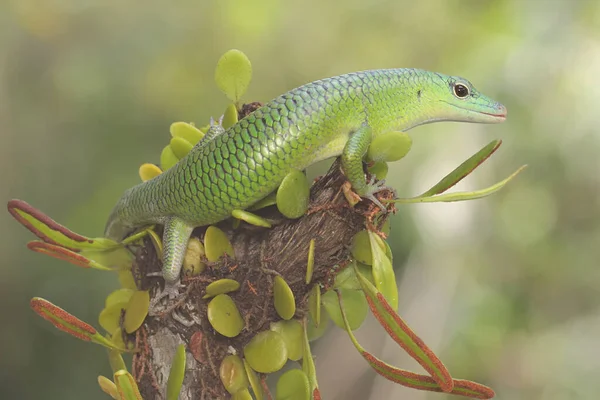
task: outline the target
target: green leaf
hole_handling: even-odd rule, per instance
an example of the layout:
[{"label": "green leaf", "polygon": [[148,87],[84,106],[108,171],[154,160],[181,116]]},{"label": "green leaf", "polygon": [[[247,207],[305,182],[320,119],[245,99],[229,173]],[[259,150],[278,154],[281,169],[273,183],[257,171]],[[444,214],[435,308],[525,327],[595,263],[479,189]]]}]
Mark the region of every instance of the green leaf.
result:
[{"label": "green leaf", "polygon": [[172,150],[175,157],[180,160],[186,156],[192,149],[193,145],[183,138],[179,137],[173,137],[170,141],[169,145]]},{"label": "green leaf", "polygon": [[303,216],[308,208],[310,192],[310,185],[305,175],[302,171],[292,170],[282,181],[277,191],[276,198],[276,203],[279,211],[286,217],[291,219],[295,219]]},{"label": "green leaf", "polygon": [[177,400],[179,396],[185,375],[186,359],[186,352],[184,344],[180,344],[177,348],[175,355],[174,355],[167,383],[167,394],[166,396],[167,400]]},{"label": "green leaf", "polygon": [[294,316],[296,309],[295,297],[291,289],[285,280],[281,276],[277,275],[274,279],[273,292],[273,299],[275,308],[279,316],[285,320],[289,320]]},{"label": "green leaf", "polygon": [[150,301],[149,295],[149,291],[135,291],[132,295],[126,307],[126,309],[123,326],[126,332],[130,334],[136,331],[142,324],[148,314]]},{"label": "green leaf", "polygon": [[122,400],[143,400],[136,382],[132,375],[128,372],[124,370],[120,370],[114,374],[114,381],[116,384],[120,398]]},{"label": "green leaf", "polygon": [[[445,392],[450,392],[452,389],[452,378],[444,365],[428,346],[417,336],[388,303],[385,298],[366,278],[356,271],[357,276],[360,283],[366,296],[368,304],[373,314],[391,338],[395,341],[413,358],[429,373]],[[342,299],[342,297],[338,295],[338,299]]]},{"label": "green leaf", "polygon": [[238,335],[244,327],[244,322],[238,309],[232,298],[226,294],[219,294],[210,301],[207,308],[207,313],[208,319],[213,328],[222,335],[230,338]]},{"label": "green leaf", "polygon": [[80,235],[59,224],[39,210],[21,200],[15,199],[9,201],[7,207],[10,214],[21,224],[44,242],[50,244],[68,249],[75,252],[80,252],[84,250],[101,251],[112,251],[116,249],[122,249],[122,245],[112,240],[104,238],[91,238]]},{"label": "green leaf", "polygon": [[369,147],[367,155],[368,159],[378,162],[390,162],[399,160],[405,156],[410,151],[412,144],[412,140],[409,135],[403,132],[393,131],[375,136]]},{"label": "green leaf", "polygon": [[238,122],[238,111],[235,104],[229,104],[225,110],[223,115],[222,128],[227,129],[234,125],[234,124]]},{"label": "green leaf", "polygon": [[204,271],[207,265],[201,260],[205,255],[205,250],[204,246],[200,240],[195,237],[191,237],[188,242],[185,256],[183,261],[182,270],[185,276],[194,276],[198,275]]},{"label": "green leaf", "polygon": [[246,91],[251,80],[252,76],[252,67],[250,61],[244,53],[235,49],[227,51],[219,60],[215,72],[215,81],[220,90],[233,102],[236,104]]},{"label": "green leaf", "polygon": [[278,332],[282,335],[285,343],[289,359],[296,362],[302,358],[303,350],[303,328],[301,323],[297,320],[288,320],[290,321],[281,320],[270,324],[270,330]]},{"label": "green leaf", "polygon": [[220,229],[214,226],[209,226],[206,231],[204,241],[205,250],[208,261],[213,262],[217,261],[226,254],[233,258],[234,256],[233,247],[226,234]]},{"label": "green leaf", "polygon": [[104,265],[84,256],[80,253],[61,246],[56,245],[39,241],[32,241],[27,244],[28,249],[38,253],[47,255],[60,260],[66,261],[73,265],[84,268],[90,268],[105,271],[114,271],[115,269]]},{"label": "green leaf", "polygon": [[[356,330],[361,326],[365,319],[368,311],[368,306],[363,292],[359,290],[355,290],[339,289],[347,307],[349,323],[352,330]],[[335,291],[329,290],[321,297],[323,306],[335,324],[344,329],[344,323],[342,317],[341,312]]]},{"label": "green leaf", "polygon": [[166,171],[176,165],[179,160],[170,145],[167,145],[162,151],[160,157],[160,164],[162,171]]},{"label": "green leaf", "polygon": [[387,163],[382,161],[379,161],[368,167],[367,169],[369,173],[375,175],[378,181],[379,180],[384,180],[387,176],[389,168]]},{"label": "green leaf", "polygon": [[185,122],[176,122],[170,125],[170,132],[173,137],[179,137],[184,139],[190,143],[191,145],[195,145],[205,134],[193,125]]},{"label": "green leaf", "polygon": [[64,331],[72,336],[85,341],[90,341],[94,343],[99,344],[109,349],[114,349],[125,352],[127,350],[117,346],[111,341],[98,333],[95,328],[75,317],[71,314],[42,298],[35,297],[30,300],[30,307],[39,315],[54,325],[58,329]]},{"label": "green leaf", "polygon": [[282,374],[277,382],[275,400],[311,400],[311,393],[308,376],[301,370],[299,369],[291,369]]},{"label": "green leaf", "polygon": [[260,381],[256,373],[249,364],[245,358],[243,361],[248,380],[249,381],[256,400],[264,400],[264,394],[261,386]]},{"label": "green leaf", "polygon": [[418,197],[428,197],[442,193],[455,185],[472,172],[496,151],[502,143],[500,140],[494,140],[480,150],[447,175],[439,182],[427,191]]},{"label": "green leaf", "polygon": [[140,166],[138,173],[139,172],[140,179],[144,182],[148,181],[154,178],[162,173],[162,170],[157,166],[153,164],[149,163],[145,163]]},{"label": "green leaf", "polygon": [[262,227],[271,228],[271,223],[267,220],[257,215],[247,211],[243,210],[236,209],[232,211],[232,217],[242,220],[252,225]]},{"label": "green leaf", "polygon": [[123,358],[121,354],[122,353],[117,350],[111,349],[112,350],[108,350],[108,357],[112,372],[114,373],[120,370],[127,370],[124,359]]},{"label": "green leaf", "polygon": [[[303,324],[303,346],[302,369],[309,380],[311,391],[314,394],[316,391],[318,394],[318,384],[316,374],[316,370],[313,357],[311,352],[309,340],[309,335],[308,331],[312,323],[308,319],[304,319]],[[315,400],[318,398],[313,396]]]},{"label": "green leaf", "polygon": [[205,290],[205,295],[201,298],[206,299],[221,294],[227,293],[238,290],[240,287],[240,283],[232,279],[224,278],[213,282],[208,285]]},{"label": "green leaf", "polygon": [[114,303],[104,308],[99,314],[98,321],[101,327],[107,332],[111,333],[115,331],[119,326],[121,316],[122,312],[127,306],[127,302],[123,302],[119,303]]},{"label": "green leaf", "polygon": [[234,394],[249,387],[249,382],[242,360],[239,356],[230,354],[225,356],[220,365],[219,375],[225,388],[230,394]]},{"label": "green leaf", "polygon": [[372,274],[376,288],[380,291],[395,310],[398,308],[398,290],[393,266],[384,249],[386,248],[385,243],[375,232],[368,231],[368,234],[371,247],[372,259]]},{"label": "green leaf", "polygon": [[244,348],[244,355],[245,359],[253,370],[262,373],[270,373],[278,371],[284,366],[288,358],[287,349],[282,335],[277,332],[268,330],[257,333]]},{"label": "green leaf", "polygon": [[120,400],[119,397],[117,388],[114,382],[103,376],[98,376],[98,383],[102,391],[104,392],[110,396],[115,400]]},{"label": "green leaf", "polygon": [[321,289],[319,284],[317,283],[312,288],[309,296],[308,303],[309,314],[311,318],[314,323],[314,327],[319,327],[321,319]]},{"label": "green leaf", "polygon": [[488,196],[500,190],[523,170],[528,166],[524,165],[508,177],[502,181],[497,183],[494,185],[484,189],[470,192],[460,192],[436,195],[429,197],[419,197],[399,199],[393,200],[393,202],[400,203],[413,203],[436,202],[450,202],[472,200]]},{"label": "green leaf", "polygon": [[314,266],[315,246],[315,239],[311,239],[309,245],[308,257],[307,262],[307,267],[305,279],[305,283],[308,285],[311,282],[313,273]]}]

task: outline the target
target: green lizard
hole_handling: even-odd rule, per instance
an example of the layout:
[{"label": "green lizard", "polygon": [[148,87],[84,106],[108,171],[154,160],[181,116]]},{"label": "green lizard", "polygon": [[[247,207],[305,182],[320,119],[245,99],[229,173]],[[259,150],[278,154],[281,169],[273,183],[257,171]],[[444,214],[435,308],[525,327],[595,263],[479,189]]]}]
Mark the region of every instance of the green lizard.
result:
[{"label": "green lizard", "polygon": [[419,125],[439,121],[457,121],[483,123],[499,123],[506,119],[506,107],[479,93],[466,79],[415,69],[389,69],[353,73],[312,82],[279,96],[225,130],[216,125],[178,164],[155,178],[127,190],[113,210],[106,227],[105,236],[114,240],[122,240],[136,228],[151,224],[164,224],[164,248],[162,274],[167,284],[160,297],[176,295],[182,263],[193,228],[216,223],[229,217],[234,209],[246,209],[275,190],[287,174],[295,170],[301,170],[318,161],[341,155],[342,168],[354,191],[360,196],[375,202],[383,209],[374,194],[385,188],[382,182],[366,181],[362,163],[373,137],[392,131],[405,131]]}]

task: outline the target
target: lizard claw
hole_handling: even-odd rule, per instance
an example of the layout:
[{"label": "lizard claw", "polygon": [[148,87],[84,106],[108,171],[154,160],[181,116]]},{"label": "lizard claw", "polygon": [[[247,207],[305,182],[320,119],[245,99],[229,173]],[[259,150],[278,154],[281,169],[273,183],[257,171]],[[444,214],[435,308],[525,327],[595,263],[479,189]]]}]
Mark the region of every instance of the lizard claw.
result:
[{"label": "lizard claw", "polygon": [[395,194],[395,191],[385,185],[385,180],[376,181],[375,175],[374,177],[373,175],[367,183],[367,189],[364,195],[360,196],[367,199],[371,201],[380,208],[383,213],[387,213],[387,207],[382,204],[375,196],[375,194],[384,190],[392,190]]},{"label": "lizard claw", "polygon": [[158,306],[162,299],[168,298],[168,300],[172,300],[176,298],[180,295],[180,289],[184,287],[179,280],[178,281],[172,282],[165,281],[165,286],[163,290],[158,289],[158,291],[155,295],[150,303],[149,308],[149,315],[154,316],[158,315],[162,313],[166,310],[167,306]]}]

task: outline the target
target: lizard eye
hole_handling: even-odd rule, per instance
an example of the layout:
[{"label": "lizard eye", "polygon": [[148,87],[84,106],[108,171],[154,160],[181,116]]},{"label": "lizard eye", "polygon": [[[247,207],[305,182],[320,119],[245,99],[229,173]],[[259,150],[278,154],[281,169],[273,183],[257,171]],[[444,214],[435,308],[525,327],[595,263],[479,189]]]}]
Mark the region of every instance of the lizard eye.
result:
[{"label": "lizard eye", "polygon": [[460,83],[456,83],[458,84],[455,84],[453,90],[454,90],[454,94],[459,98],[464,98],[468,96],[469,96],[470,92],[467,86],[464,85]]}]

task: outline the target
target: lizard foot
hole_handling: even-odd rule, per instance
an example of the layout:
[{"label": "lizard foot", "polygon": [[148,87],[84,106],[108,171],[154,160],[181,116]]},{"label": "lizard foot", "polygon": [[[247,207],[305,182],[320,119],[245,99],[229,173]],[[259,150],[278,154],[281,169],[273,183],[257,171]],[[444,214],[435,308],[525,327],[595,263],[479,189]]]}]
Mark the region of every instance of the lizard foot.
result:
[{"label": "lizard foot", "polygon": [[162,306],[158,304],[165,298],[168,298],[169,301],[177,298],[180,294],[180,289],[184,287],[179,280],[173,282],[165,281],[165,286],[163,290],[157,292],[150,303],[149,308],[149,316],[156,316],[163,313],[168,309],[168,303]]},{"label": "lizard foot", "polygon": [[387,207],[382,204],[375,196],[375,194],[385,190],[393,191],[395,197],[395,190],[385,185],[385,180],[376,181],[376,177],[373,175],[367,183],[367,187],[364,194],[360,196],[371,201],[380,208],[383,213],[387,213]]}]

